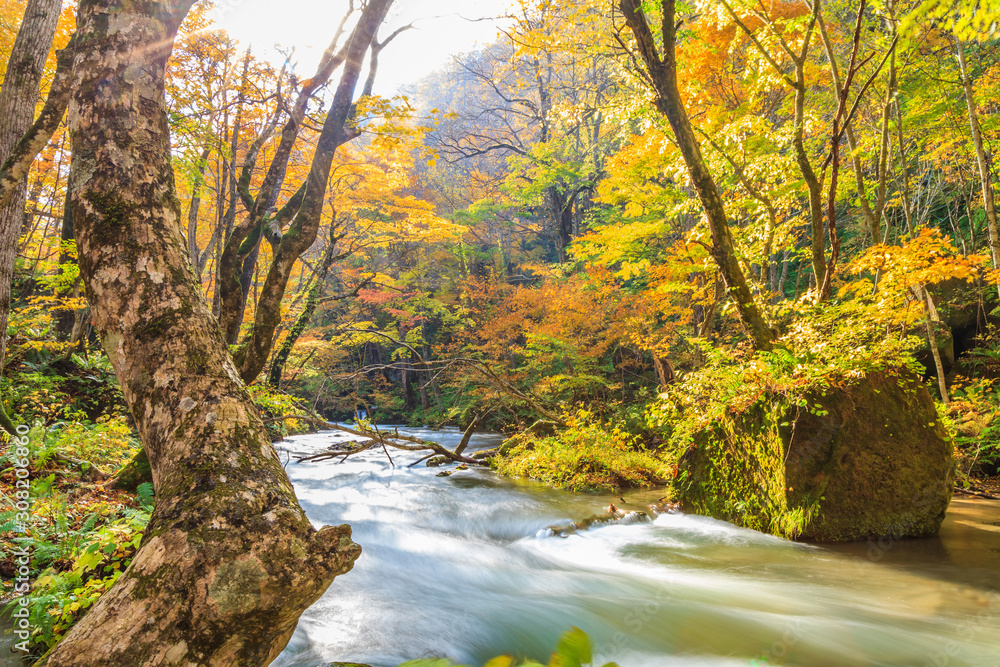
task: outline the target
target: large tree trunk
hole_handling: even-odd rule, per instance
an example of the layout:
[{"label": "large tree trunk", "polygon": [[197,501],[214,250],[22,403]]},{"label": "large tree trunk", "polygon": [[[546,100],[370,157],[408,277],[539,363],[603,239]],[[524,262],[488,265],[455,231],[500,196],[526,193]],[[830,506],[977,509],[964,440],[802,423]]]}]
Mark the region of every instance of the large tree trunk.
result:
[{"label": "large tree trunk", "polygon": [[195,275],[181,233],[181,213],[174,186],[164,94],[164,68],[178,27],[194,0],[130,3],[113,0],[86,0],[80,8],[74,91],[69,114],[74,159],[71,177],[72,199],[81,268],[96,325],[136,422],[151,468],[158,501],[143,543],[125,574],[40,663],[47,666],[220,665],[268,665],[286,644],[302,611],[322,594],[335,576],[349,570],[361,551],[351,540],[348,525],[315,531],[299,505],[258,414],[239,377]]},{"label": "large tree trunk", "polygon": [[635,38],[650,81],[655,92],[657,108],[668,119],[686,164],[690,176],[704,208],[712,239],[711,253],[718,266],[729,293],[734,301],[745,329],[757,349],[770,350],[777,336],[767,323],[755,302],[738,259],[724,206],[713,178],[703,158],[677,87],[675,44],[674,0],[661,0],[662,12],[662,42],[664,46],[662,57],[658,52],[656,42],[643,13],[639,0],[620,0],[619,6]]},{"label": "large tree trunk", "polygon": [[[46,58],[51,48],[61,8],[61,0],[29,0],[7,66],[6,74],[0,94],[0,163],[6,161],[15,145],[32,125]],[[17,241],[23,223],[26,192],[26,177],[22,176],[14,184],[5,204],[0,207],[0,374],[2,370],[6,351],[11,289]],[[7,429],[11,424],[4,414],[0,419],[0,427]],[[0,414],[4,409],[0,403]]]}]

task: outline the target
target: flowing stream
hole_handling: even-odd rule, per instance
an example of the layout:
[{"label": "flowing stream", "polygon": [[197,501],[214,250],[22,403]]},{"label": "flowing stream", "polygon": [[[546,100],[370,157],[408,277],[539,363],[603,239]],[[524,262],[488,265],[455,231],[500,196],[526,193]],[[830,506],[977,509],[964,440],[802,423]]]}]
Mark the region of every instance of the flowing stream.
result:
[{"label": "flowing stream", "polygon": [[[1000,502],[956,499],[938,538],[830,546],[795,543],[696,515],[666,514],[649,523],[601,526],[563,538],[549,535],[545,527],[602,512],[612,500],[625,509],[641,509],[658,496],[655,492],[627,493],[625,505],[612,496],[570,494],[474,468],[437,478],[444,468],[408,467],[419,455],[391,450],[394,468],[380,449],[339,461],[289,463],[286,467],[305,510],[316,525],[350,523],[364,552],[350,573],[337,579],[327,593],[303,615],[293,639],[271,667],[315,667],[337,659],[390,667],[408,659],[440,656],[477,665],[504,652],[546,660],[560,634],[575,625],[590,634],[599,661],[616,660],[622,667],[771,664],[825,666],[1000,667]],[[317,452],[343,436],[333,432],[294,437],[279,445],[282,456]],[[408,433],[454,447],[462,436],[457,430],[406,429]],[[471,448],[493,446],[500,438],[486,434],[474,437]]]}]

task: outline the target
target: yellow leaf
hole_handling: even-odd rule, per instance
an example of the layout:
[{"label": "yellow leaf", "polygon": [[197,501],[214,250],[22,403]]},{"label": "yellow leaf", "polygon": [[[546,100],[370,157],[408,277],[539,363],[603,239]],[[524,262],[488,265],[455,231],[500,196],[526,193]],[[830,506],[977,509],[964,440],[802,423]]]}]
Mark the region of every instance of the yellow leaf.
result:
[{"label": "yellow leaf", "polygon": [[513,664],[513,658],[504,654],[503,656],[499,656],[492,659],[485,664],[484,667],[511,667]]}]

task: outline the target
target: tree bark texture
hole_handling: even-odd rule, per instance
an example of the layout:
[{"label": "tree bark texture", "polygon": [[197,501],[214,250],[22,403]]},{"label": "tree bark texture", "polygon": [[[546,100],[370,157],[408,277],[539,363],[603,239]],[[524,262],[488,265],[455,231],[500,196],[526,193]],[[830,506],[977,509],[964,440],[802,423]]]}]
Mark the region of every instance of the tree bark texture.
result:
[{"label": "tree bark texture", "polygon": [[[29,0],[10,57],[0,95],[0,161],[6,161],[15,145],[32,125],[46,58],[51,48],[61,9],[61,0]],[[0,373],[2,370],[6,351],[11,289],[17,241],[22,227],[26,194],[26,167],[24,173],[12,185],[10,194],[0,210]]]},{"label": "tree bark texture", "polygon": [[140,549],[122,577],[39,664],[47,666],[268,665],[286,644],[302,611],[323,593],[335,576],[349,570],[360,552],[347,525],[315,531],[306,517],[234,365],[195,274],[181,233],[182,217],[174,186],[164,94],[164,71],[177,29],[194,0],[122,3],[111,0],[83,0],[79,10],[75,77],[69,119],[74,159],[70,187],[80,266],[98,331],[134,417],[150,464],[158,501]]},{"label": "tree bark texture", "polygon": [[655,103],[659,111],[668,119],[686,164],[690,176],[704,208],[712,239],[711,253],[719,268],[730,295],[734,301],[745,329],[757,349],[770,350],[777,337],[756,304],[738,259],[723,202],[713,178],[702,155],[677,86],[676,58],[674,46],[676,37],[674,0],[661,0],[662,12],[662,41],[665,46],[661,57],[658,52],[655,39],[643,14],[639,0],[620,0],[619,6],[636,40],[640,57],[646,68],[646,73],[656,95]]}]

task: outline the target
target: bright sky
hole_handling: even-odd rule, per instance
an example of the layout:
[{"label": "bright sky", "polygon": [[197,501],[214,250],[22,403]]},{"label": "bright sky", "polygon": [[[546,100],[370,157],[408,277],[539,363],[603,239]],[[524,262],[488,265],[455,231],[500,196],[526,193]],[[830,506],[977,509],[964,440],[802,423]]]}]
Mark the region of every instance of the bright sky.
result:
[{"label": "bright sky", "polygon": [[[382,52],[375,92],[389,96],[400,86],[414,82],[448,62],[451,56],[493,42],[497,36],[497,21],[489,20],[506,13],[514,0],[396,0],[379,35],[383,39],[396,28],[414,21],[415,28],[400,35]],[[311,76],[323,50],[328,44],[347,5],[345,0],[218,0],[219,24],[243,45],[252,44],[256,55],[282,62],[273,46],[295,47],[296,72],[303,76]]]}]

